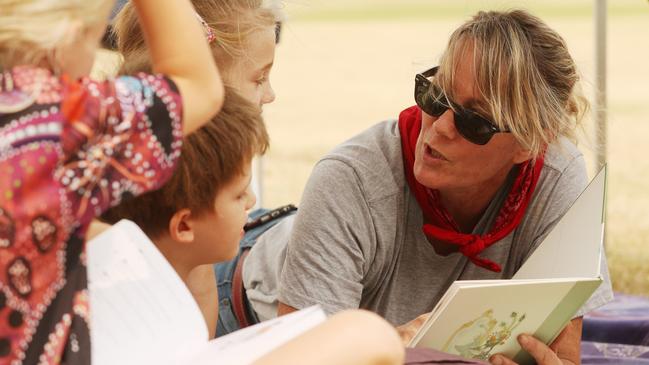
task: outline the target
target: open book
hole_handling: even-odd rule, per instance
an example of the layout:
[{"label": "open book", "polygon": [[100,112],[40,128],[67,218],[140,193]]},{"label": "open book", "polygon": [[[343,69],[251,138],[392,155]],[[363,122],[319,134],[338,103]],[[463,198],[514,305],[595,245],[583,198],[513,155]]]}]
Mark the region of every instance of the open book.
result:
[{"label": "open book", "polygon": [[89,242],[87,248],[89,291],[91,310],[91,339],[92,363],[96,365],[115,364],[250,364],[272,350],[314,327],[325,320],[325,313],[318,307],[312,307],[256,325],[208,342],[208,331],[199,308],[189,291],[175,271],[145,234],[132,222],[123,220]]},{"label": "open book", "polygon": [[554,340],[579,309],[591,296],[601,283],[600,265],[603,248],[605,189],[605,169],[602,169],[586,188],[540,245],[517,272],[511,280],[487,280],[455,281],[440,300],[425,323],[409,343],[409,347],[426,347],[470,358],[487,359],[495,353],[504,353],[519,364],[532,364],[532,358],[518,345],[517,336],[522,333],[528,333],[549,344]]}]

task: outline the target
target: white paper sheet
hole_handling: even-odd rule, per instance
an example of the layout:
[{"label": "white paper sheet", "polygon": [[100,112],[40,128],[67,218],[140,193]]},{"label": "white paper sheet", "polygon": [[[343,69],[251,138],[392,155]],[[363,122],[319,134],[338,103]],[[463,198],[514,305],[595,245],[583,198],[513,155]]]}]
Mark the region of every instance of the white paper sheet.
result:
[{"label": "white paper sheet", "polygon": [[175,271],[144,233],[133,222],[122,220],[88,243],[87,249],[89,292],[91,311],[91,324],[92,363],[96,365],[133,364],[175,364],[185,358],[208,342],[208,332],[200,310],[189,291]]},{"label": "white paper sheet", "polygon": [[603,250],[603,233],[604,227],[603,216],[605,201],[606,171],[604,167],[595,177],[531,256],[516,273],[512,279],[532,279],[578,277],[590,277],[594,278],[600,276],[601,251]]}]

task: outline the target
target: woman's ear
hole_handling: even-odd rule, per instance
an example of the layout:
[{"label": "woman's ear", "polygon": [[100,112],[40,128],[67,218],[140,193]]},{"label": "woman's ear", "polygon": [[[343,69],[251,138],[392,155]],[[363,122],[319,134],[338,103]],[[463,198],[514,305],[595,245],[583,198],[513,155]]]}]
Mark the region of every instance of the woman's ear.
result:
[{"label": "woman's ear", "polygon": [[169,222],[169,234],[172,239],[180,243],[186,243],[188,244],[193,242],[195,237],[193,223],[191,215],[191,211],[188,209],[182,209],[173,214]]},{"label": "woman's ear", "polygon": [[524,162],[530,160],[533,156],[530,150],[519,147],[513,157],[513,161],[515,164],[519,164]]}]

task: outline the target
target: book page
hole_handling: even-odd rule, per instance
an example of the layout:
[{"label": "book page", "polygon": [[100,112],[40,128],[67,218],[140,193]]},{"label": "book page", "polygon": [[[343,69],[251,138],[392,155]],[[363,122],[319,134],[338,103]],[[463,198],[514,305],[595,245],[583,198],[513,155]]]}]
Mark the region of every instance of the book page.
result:
[{"label": "book page", "polygon": [[318,306],[313,306],[308,308],[242,329],[238,331],[210,341],[188,364],[199,365],[217,364],[240,365],[250,364],[261,357],[321,323],[325,321],[326,316],[323,310]]},{"label": "book page", "polygon": [[604,227],[603,216],[605,200],[606,171],[604,167],[595,177],[543,241],[511,279],[530,279],[576,277],[587,277],[594,278],[600,276],[601,252],[603,248],[603,231]]},{"label": "book page", "polygon": [[91,318],[90,322],[92,359],[93,365],[136,364],[165,364],[186,363],[186,357],[208,341],[208,331],[199,308],[185,285],[172,267],[145,234],[133,222],[122,220],[103,233],[87,243],[88,278]]}]

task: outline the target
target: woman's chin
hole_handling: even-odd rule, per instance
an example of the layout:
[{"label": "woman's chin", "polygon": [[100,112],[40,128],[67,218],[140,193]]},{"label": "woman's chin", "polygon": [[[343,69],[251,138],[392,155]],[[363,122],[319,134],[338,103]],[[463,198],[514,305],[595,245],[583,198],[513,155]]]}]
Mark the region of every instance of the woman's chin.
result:
[{"label": "woman's chin", "polygon": [[419,168],[415,163],[414,174],[415,178],[417,182],[426,187],[432,189],[439,189],[440,183],[441,182],[440,175],[435,171],[434,171],[429,168]]}]

